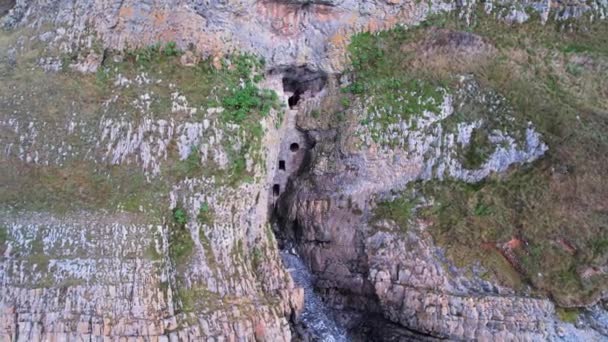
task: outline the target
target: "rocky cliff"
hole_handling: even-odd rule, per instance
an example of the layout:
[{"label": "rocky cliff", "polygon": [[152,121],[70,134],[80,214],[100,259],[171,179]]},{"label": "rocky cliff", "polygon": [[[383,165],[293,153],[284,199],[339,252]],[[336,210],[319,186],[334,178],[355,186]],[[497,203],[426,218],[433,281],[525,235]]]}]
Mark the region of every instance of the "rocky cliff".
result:
[{"label": "rocky cliff", "polygon": [[[286,340],[311,338],[301,323],[305,291],[293,281],[280,256],[279,247],[293,247],[313,273],[316,291],[356,339],[472,339],[487,340],[606,339],[606,231],[606,186],[593,181],[603,177],[607,103],[606,2],[563,2],[337,1],[128,1],[0,1],[0,143],[2,150],[0,167],[1,339],[14,341],[91,339],[198,340]],[[531,195],[511,184],[516,181],[540,184]],[[541,212],[530,208],[538,203],[555,203]],[[578,187],[582,193],[568,197],[568,190]],[[562,227],[580,227],[581,235]]]}]

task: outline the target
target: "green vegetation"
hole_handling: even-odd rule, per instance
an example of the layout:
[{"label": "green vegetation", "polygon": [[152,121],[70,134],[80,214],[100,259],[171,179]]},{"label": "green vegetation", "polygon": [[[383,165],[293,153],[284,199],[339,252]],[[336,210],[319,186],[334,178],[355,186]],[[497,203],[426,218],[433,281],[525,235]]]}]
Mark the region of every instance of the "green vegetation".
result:
[{"label": "green vegetation", "polygon": [[6,249],[7,246],[6,245],[10,238],[10,236],[7,228],[3,226],[0,225],[0,254],[3,254]]},{"label": "green vegetation", "polygon": [[170,227],[169,232],[169,254],[171,259],[178,268],[186,263],[193,250],[194,242],[186,225],[188,221],[188,216],[186,210],[180,207],[177,207],[173,209],[172,215],[173,223]]},{"label": "green vegetation", "polygon": [[209,207],[208,203],[203,203],[199,209],[199,212],[197,217],[198,221],[202,224],[208,225],[212,225],[214,221],[214,213],[213,209]]},{"label": "green vegetation", "polygon": [[262,76],[264,71],[264,61],[248,54],[237,55],[233,58],[234,68],[228,76],[232,79],[229,83],[229,93],[222,99],[222,104],[225,109],[223,113],[223,117],[227,122],[236,123],[254,123],[261,117],[267,116],[271,108],[279,109],[278,96],[275,92],[267,89],[260,89],[257,84],[262,80]]},{"label": "green vegetation", "polygon": [[258,88],[257,84],[261,80],[264,64],[263,60],[260,60],[250,55],[240,55],[235,59],[237,74],[244,83],[232,85],[231,93],[222,100],[222,104],[225,109],[223,116],[226,121],[236,123],[242,123],[253,114],[257,114],[261,116],[267,116],[271,108],[278,109],[278,95],[273,91]]},{"label": "green vegetation", "polygon": [[187,222],[188,221],[187,214],[185,210],[181,208],[175,208],[173,211],[173,218],[175,222],[176,223],[181,226],[184,226]]},{"label": "green vegetation", "polygon": [[163,58],[169,58],[181,56],[182,52],[177,47],[176,42],[167,42],[164,46],[160,43],[154,44],[146,47],[128,51],[126,54],[129,59],[133,60],[141,66],[145,67],[149,67],[156,63],[163,62]]},{"label": "green vegetation", "polygon": [[[559,305],[568,306],[584,305],[595,300],[608,284],[608,274],[597,272],[608,260],[608,184],[604,181],[608,176],[608,137],[608,83],[604,77],[608,72],[608,22],[571,22],[568,30],[562,30],[563,23],[550,22],[543,26],[536,18],[521,25],[508,26],[480,11],[471,26],[466,26],[454,13],[434,18],[422,27],[408,31],[398,29],[374,35],[364,33],[354,40],[351,49],[357,57],[353,61],[354,80],[364,80],[364,96],[391,92],[390,82],[394,78],[418,80],[422,83],[453,90],[459,75],[471,75],[480,84],[479,97],[496,96],[492,106],[480,108],[475,101],[469,101],[444,123],[449,131],[459,122],[481,120],[482,126],[474,132],[471,145],[463,147],[460,153],[464,166],[472,169],[481,165],[493,150],[487,139],[494,128],[515,134],[519,144],[526,144],[522,136],[528,122],[532,123],[550,148],[545,157],[530,165],[515,167],[504,175],[495,175],[480,183],[472,185],[456,181],[433,181],[411,185],[415,195],[430,199],[431,206],[418,208],[414,215],[434,222],[429,230],[436,241],[456,264],[464,267],[480,262],[488,271],[487,276],[515,288],[527,285],[554,298]],[[377,217],[389,217],[406,226],[412,208],[407,204],[414,198],[408,191],[401,202],[380,204],[376,212]],[[453,43],[460,49],[470,48],[448,39],[464,32],[482,37],[463,58],[454,58]],[[502,251],[508,251],[512,257],[507,258]],[[501,120],[510,115],[514,120]],[[432,53],[424,53],[431,47]]]},{"label": "green vegetation", "polygon": [[251,251],[251,255],[250,259],[252,263],[252,266],[254,271],[258,269],[261,266],[262,262],[262,258],[264,257],[264,253],[262,251],[258,246],[254,246],[252,250]]},{"label": "green vegetation", "polygon": [[191,146],[190,152],[185,160],[178,160],[168,172],[175,176],[178,179],[188,178],[195,177],[201,175],[203,171],[202,162],[199,149],[195,146]]},{"label": "green vegetation", "polygon": [[223,304],[222,300],[217,293],[212,292],[202,285],[198,285],[197,287],[191,288],[180,287],[177,291],[176,296],[181,305],[179,306],[184,313],[192,312],[198,309],[203,309],[211,311],[217,310]]},{"label": "green vegetation", "polygon": [[572,323],[572,324],[576,323],[580,314],[580,310],[575,308],[571,309],[567,308],[562,308],[558,307],[557,309],[556,307],[556,313],[561,320],[568,323]]},{"label": "green vegetation", "polygon": [[[406,38],[406,32],[402,28],[379,33],[362,33],[354,36],[349,47],[349,52],[351,57],[353,81],[350,85],[342,89],[343,93],[348,93],[364,102],[368,111],[368,116],[361,119],[361,123],[366,125],[373,121],[379,124],[371,128],[374,142],[389,143],[381,136],[387,133],[390,125],[403,121],[409,122],[415,115],[420,115],[425,111],[439,113],[439,106],[442,102],[444,93],[441,84],[426,81],[408,72],[395,72],[401,65],[402,54],[391,51]],[[349,104],[350,100],[343,98],[343,102]]]},{"label": "green vegetation", "polygon": [[168,57],[181,55],[181,52],[177,47],[175,42],[168,42],[165,46],[163,50],[163,54]]},{"label": "green vegetation", "polygon": [[9,239],[9,235],[8,230],[6,227],[2,226],[0,226],[0,245],[4,245]]},{"label": "green vegetation", "polygon": [[406,232],[418,201],[414,198],[405,196],[389,201],[380,202],[374,212],[375,214],[375,219],[388,219],[392,220],[405,232]]}]

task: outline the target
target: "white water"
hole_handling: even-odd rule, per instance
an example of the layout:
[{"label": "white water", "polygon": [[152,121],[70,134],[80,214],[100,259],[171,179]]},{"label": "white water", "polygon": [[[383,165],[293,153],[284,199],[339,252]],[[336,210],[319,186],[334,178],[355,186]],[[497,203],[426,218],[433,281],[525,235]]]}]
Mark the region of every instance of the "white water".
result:
[{"label": "white water", "polygon": [[315,292],[313,284],[313,277],[302,261],[298,256],[282,250],[281,255],[284,263],[296,284],[304,289],[304,308],[299,321],[304,327],[308,333],[310,333],[315,341],[332,342],[348,342],[349,340],[346,331],[334,318],[330,310]]}]

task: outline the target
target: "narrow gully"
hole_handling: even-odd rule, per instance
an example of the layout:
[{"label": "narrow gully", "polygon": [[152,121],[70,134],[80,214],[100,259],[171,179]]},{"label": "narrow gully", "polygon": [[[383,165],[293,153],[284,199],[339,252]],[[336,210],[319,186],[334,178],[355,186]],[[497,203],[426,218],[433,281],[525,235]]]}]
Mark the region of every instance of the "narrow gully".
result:
[{"label": "narrow gully", "polygon": [[298,319],[296,330],[303,329],[305,335],[309,336],[311,340],[327,342],[345,342],[350,341],[346,329],[337,322],[334,317],[334,313],[328,308],[314,289],[314,280],[312,275],[300,257],[292,251],[282,250],[281,256],[284,263],[296,284],[304,289],[304,308]]}]

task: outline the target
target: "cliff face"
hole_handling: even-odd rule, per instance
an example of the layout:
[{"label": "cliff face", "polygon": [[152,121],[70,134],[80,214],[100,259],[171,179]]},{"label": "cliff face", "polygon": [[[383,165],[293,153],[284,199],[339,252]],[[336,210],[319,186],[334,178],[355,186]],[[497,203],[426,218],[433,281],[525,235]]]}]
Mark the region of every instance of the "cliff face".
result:
[{"label": "cliff face", "polygon": [[[507,26],[477,15],[471,33],[456,30],[449,17],[441,17],[424,28],[386,32],[377,35],[359,34],[351,41],[352,70],[339,80],[333,96],[320,103],[316,110],[301,116],[298,124],[316,143],[300,176],[292,182],[280,210],[303,257],[318,277],[317,286],[328,302],[344,310],[380,313],[387,321],[441,338],[490,340],[603,339],[602,333],[571,330],[561,321],[567,312],[575,312],[573,320],[581,328],[588,315],[592,326],[601,326],[599,316],[562,307],[602,306],[606,296],[605,250],[590,252],[598,239],[603,241],[605,220],[595,221],[597,205],[577,206],[577,215],[560,222],[554,210],[564,211],[568,203],[583,203],[586,195],[605,192],[591,189],[601,185],[595,181],[583,186],[581,179],[596,173],[596,167],[579,161],[578,156],[591,155],[607,147],[597,139],[589,151],[581,142],[586,131],[574,121],[587,121],[604,128],[606,101],[597,102],[569,79],[565,67],[581,56],[560,54],[572,38],[585,45],[581,36],[550,38],[546,26],[527,23],[505,37],[499,31]],[[606,88],[592,75],[606,73],[605,51],[586,54],[595,61],[588,76],[578,75],[605,92]],[[546,77],[559,78],[560,100],[544,91]],[[589,190],[583,195],[561,193],[570,180]],[[536,55],[526,53],[538,44],[537,36],[550,47]],[[555,170],[557,165],[575,165],[578,171],[566,175]],[[564,225],[586,225],[582,233],[570,232]],[[576,116],[584,107],[590,111],[586,120]],[[534,66],[545,63],[553,66],[547,73]],[[544,101],[556,101],[548,107],[532,105]],[[591,202],[603,203],[606,197],[601,195]],[[567,103],[577,110],[559,109]],[[537,70],[531,78],[528,67]]]},{"label": "cliff face", "polygon": [[[543,155],[547,148],[533,128],[528,126],[522,133],[525,144],[505,143],[513,132],[495,132],[501,138],[494,143],[501,144],[480,168],[472,170],[464,168],[456,155],[457,145],[470,143],[472,126],[482,124],[463,121],[456,124],[456,131],[451,132],[447,125],[457,110],[472,100],[464,89],[479,95],[479,86],[469,79],[462,79],[454,94],[440,91],[435,112],[427,111],[420,117],[408,122],[398,122],[389,128],[379,128],[372,122],[362,127],[358,120],[367,116],[359,111],[373,110],[373,104],[354,105],[338,129],[324,137],[312,130],[316,143],[307,173],[294,181],[282,212],[287,212],[286,221],[291,221],[299,249],[313,272],[318,275],[317,286],[334,306],[357,311],[363,307],[405,327],[436,336],[454,339],[547,339],[554,306],[549,300],[516,295],[511,289],[501,287],[455,268],[440,249],[435,247],[427,228],[432,222],[416,219],[406,225],[399,225],[374,214],[373,209],[382,196],[390,196],[418,179],[448,178],[476,182],[486,177],[492,172],[503,171],[513,164],[530,162]],[[307,122],[305,118],[300,126],[315,126],[314,120]],[[376,130],[380,135],[375,143],[370,132]],[[394,139],[390,147],[385,139]],[[488,104],[476,103],[483,108]],[[372,114],[372,120],[380,118]],[[427,99],[413,99],[422,102]]]},{"label": "cliff face", "polygon": [[[283,267],[269,223],[270,185],[286,122],[276,94],[266,88],[277,88],[272,77],[262,82],[263,64],[256,58],[239,54],[221,60],[227,66],[217,69],[209,62],[198,63],[194,54],[182,54],[171,44],[124,52],[102,53],[94,43],[88,58],[66,55],[47,57],[43,51],[56,36],[47,32],[29,41],[30,28],[18,28],[3,34],[1,83],[2,131],[2,273],[2,340],[28,340],[137,337],[154,339],[175,338],[197,340],[213,337],[290,340],[288,317],[302,305],[301,289],[296,289]],[[82,74],[82,70],[98,69],[94,74]]]},{"label": "cliff face", "polygon": [[[0,1],[0,143],[2,150],[0,167],[1,339],[23,341],[98,338],[281,340],[293,339],[290,323],[297,322],[303,307],[304,291],[293,283],[280,258],[274,233],[294,245],[316,277],[315,285],[326,303],[349,314],[351,327],[361,315],[378,317],[369,336],[406,338],[412,329],[432,337],[492,339],[601,338],[596,331],[580,330],[556,321],[554,305],[546,292],[518,288],[495,277],[481,277],[487,265],[466,269],[458,265],[434,227],[436,217],[415,214],[402,221],[381,211],[383,202],[398,200],[408,191],[421,201],[407,210],[429,207],[437,198],[411,186],[418,181],[449,180],[477,183],[542,158],[554,147],[542,123],[521,115],[508,96],[474,72],[455,66],[482,64],[501,55],[503,47],[482,36],[442,27],[421,33],[425,38],[401,43],[379,55],[368,49],[366,33],[416,25],[432,15],[454,11],[463,23],[474,23],[482,5],[432,1],[126,1]],[[510,23],[604,19],[607,4],[598,1],[584,4],[486,2],[482,7],[494,21]],[[443,84],[421,77],[389,83],[370,78],[404,74],[403,67],[446,71],[457,76]],[[594,305],[605,298],[605,288],[591,284],[592,298],[566,298],[549,288],[548,293],[570,306]],[[607,64],[601,58],[573,61],[585,73],[602,75]],[[603,333],[602,310],[597,306],[584,323]],[[415,63],[403,66],[400,59],[382,60],[389,50],[398,55],[416,55]],[[603,278],[601,263],[595,255],[583,265]],[[392,66],[389,70],[362,68],[369,62]],[[273,232],[270,222],[274,213],[284,225]],[[600,190],[596,212],[603,213]],[[481,138],[480,151],[468,151]],[[593,109],[607,109],[601,100]]]},{"label": "cliff face", "polygon": [[235,50],[248,51],[266,59],[274,67],[308,64],[312,68],[332,72],[341,70],[345,63],[343,51],[348,41],[348,36],[354,32],[365,30],[375,31],[392,27],[399,23],[409,24],[418,22],[434,11],[454,9],[455,5],[441,2],[426,3],[379,1],[362,2],[356,1],[262,1],[251,0],[233,1],[118,1],[57,1],[48,3],[24,1],[18,2],[11,17],[5,20],[5,25],[13,26],[19,23],[38,26],[47,23],[66,28],[59,34],[54,34],[54,42],[63,39],[68,43],[61,48],[70,49],[72,44],[93,34],[103,41],[104,47],[119,49],[146,46],[161,41],[176,41],[180,47],[193,47],[205,55],[216,57]]}]

